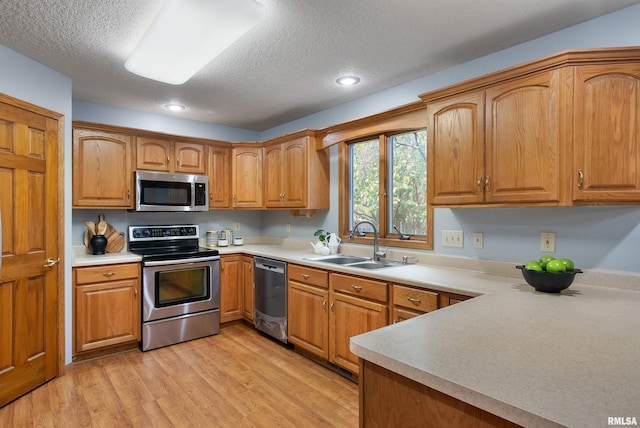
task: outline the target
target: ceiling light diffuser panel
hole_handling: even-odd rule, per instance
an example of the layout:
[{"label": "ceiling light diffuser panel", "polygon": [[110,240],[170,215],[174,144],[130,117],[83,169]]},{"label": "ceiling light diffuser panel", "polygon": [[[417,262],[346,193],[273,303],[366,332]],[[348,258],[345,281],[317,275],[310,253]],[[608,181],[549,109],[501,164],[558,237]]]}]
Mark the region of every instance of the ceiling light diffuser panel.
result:
[{"label": "ceiling light diffuser panel", "polygon": [[163,8],[125,63],[126,69],[135,74],[151,79],[174,85],[183,84],[217,56],[256,25],[265,12],[263,6],[255,0],[168,0]]}]

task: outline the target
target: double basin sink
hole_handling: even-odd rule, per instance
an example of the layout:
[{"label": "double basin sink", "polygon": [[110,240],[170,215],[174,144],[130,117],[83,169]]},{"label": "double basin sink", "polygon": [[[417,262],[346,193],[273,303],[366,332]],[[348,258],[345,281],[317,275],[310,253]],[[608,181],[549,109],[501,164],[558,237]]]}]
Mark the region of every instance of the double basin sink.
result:
[{"label": "double basin sink", "polygon": [[341,254],[334,255],[331,255],[305,258],[305,260],[321,262],[345,266],[350,267],[370,270],[387,268],[399,266],[402,266],[402,263],[388,260],[375,261],[371,258]]}]

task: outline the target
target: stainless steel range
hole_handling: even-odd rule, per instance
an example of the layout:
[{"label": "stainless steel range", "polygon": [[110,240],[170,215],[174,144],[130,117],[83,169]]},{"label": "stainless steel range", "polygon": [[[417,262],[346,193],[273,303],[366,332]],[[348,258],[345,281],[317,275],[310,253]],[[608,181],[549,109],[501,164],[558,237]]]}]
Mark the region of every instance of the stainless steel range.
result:
[{"label": "stainless steel range", "polygon": [[199,247],[198,243],[199,233],[199,225],[180,225],[156,226],[129,226],[129,251],[142,256],[142,334],[141,349],[145,351],[219,333],[219,255],[217,250]]}]

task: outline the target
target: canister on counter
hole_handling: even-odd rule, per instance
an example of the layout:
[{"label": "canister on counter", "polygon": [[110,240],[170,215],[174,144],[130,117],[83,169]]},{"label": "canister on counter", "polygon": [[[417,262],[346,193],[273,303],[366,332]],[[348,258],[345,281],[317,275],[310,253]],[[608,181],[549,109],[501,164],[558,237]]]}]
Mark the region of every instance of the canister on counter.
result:
[{"label": "canister on counter", "polygon": [[229,244],[229,245],[233,245],[233,233],[231,229],[224,229],[222,232],[226,238]]},{"label": "canister on counter", "polygon": [[206,234],[206,243],[207,247],[214,247],[218,245],[218,232],[215,230],[208,230]]}]

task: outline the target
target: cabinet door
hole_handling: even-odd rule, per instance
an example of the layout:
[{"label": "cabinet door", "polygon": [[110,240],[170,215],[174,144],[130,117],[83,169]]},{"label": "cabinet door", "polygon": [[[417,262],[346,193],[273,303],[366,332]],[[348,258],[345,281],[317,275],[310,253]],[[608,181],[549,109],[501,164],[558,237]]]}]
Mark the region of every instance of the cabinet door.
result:
[{"label": "cabinet door", "polygon": [[225,322],[242,319],[242,258],[239,256],[225,256],[221,257],[220,266],[220,322]]},{"label": "cabinet door", "polygon": [[230,155],[231,149],[223,147],[214,147],[209,147],[209,165],[208,169],[210,198],[209,203],[209,208],[230,208],[231,204],[231,179],[230,168],[231,164]]},{"label": "cabinet door", "polygon": [[574,75],[574,150],[573,201],[639,201],[640,195],[640,64],[617,64],[615,65],[597,65],[576,67]]},{"label": "cabinet door", "polygon": [[133,178],[131,156],[131,137],[127,135],[83,129],[74,129],[73,134],[73,206],[78,208],[85,207],[100,207],[133,208]]},{"label": "cabinet door", "polygon": [[282,165],[283,205],[289,208],[303,208],[307,206],[308,179],[307,166],[307,146],[306,137],[282,144]]},{"label": "cabinet door", "polygon": [[560,70],[553,70],[488,88],[486,92],[486,116],[485,201],[489,203],[494,202],[559,202],[560,134],[560,110],[559,106]]},{"label": "cabinet door", "polygon": [[265,207],[282,207],[284,203],[283,196],[283,192],[284,190],[282,182],[283,172],[287,166],[283,164],[282,145],[278,144],[274,144],[266,147],[264,151],[265,199]]},{"label": "cabinet door", "polygon": [[475,91],[470,93],[454,96],[427,105],[428,122],[427,131],[428,169],[428,197],[431,204],[438,205],[448,205],[482,203],[484,198],[484,91]]},{"label": "cabinet door", "polygon": [[175,142],[174,145],[175,167],[175,172],[193,174],[205,174],[206,166],[206,149],[203,144],[180,142]]},{"label": "cabinet door", "polygon": [[255,286],[254,281],[254,273],[253,269],[254,263],[253,257],[243,256],[242,259],[242,282],[243,286],[242,301],[243,301],[242,310],[243,318],[248,321],[253,322],[254,320],[254,290]]},{"label": "cabinet door", "polygon": [[359,361],[357,356],[350,351],[349,346],[351,337],[380,328],[387,325],[387,306],[382,304],[338,293],[332,293],[331,300],[330,328],[332,337],[330,343],[330,361],[346,369],[355,374],[359,371]]},{"label": "cabinet door", "polygon": [[172,145],[171,141],[154,138],[136,137],[136,168],[140,169],[164,172],[168,172],[171,171],[171,167]]},{"label": "cabinet door", "polygon": [[232,149],[232,196],[233,206],[239,208],[261,208],[263,205],[263,170],[262,166],[263,156],[263,148],[241,147]]},{"label": "cabinet door", "polygon": [[328,309],[328,290],[290,280],[288,284],[288,340],[295,345],[325,360],[329,359],[329,332]]},{"label": "cabinet door", "polygon": [[141,320],[140,316],[139,285],[139,279],[126,279],[128,280],[112,281],[80,286],[76,287],[75,315],[76,336],[74,353],[93,350],[99,348],[139,340]]}]

